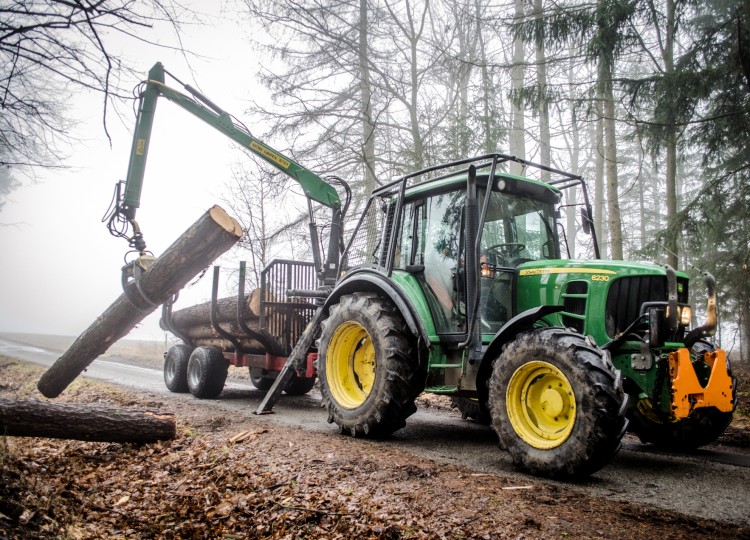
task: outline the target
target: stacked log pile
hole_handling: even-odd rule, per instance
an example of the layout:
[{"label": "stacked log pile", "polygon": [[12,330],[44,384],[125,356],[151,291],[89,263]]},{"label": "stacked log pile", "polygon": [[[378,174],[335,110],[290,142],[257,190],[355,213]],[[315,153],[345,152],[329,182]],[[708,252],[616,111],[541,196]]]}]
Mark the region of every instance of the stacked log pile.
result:
[{"label": "stacked log pile", "polygon": [[[172,313],[171,325],[179,334],[190,339],[195,346],[216,346],[226,350],[232,349],[233,345],[228,339],[215,329],[211,322],[211,301],[181,309]],[[266,352],[265,348],[259,340],[247,335],[245,331],[238,322],[238,296],[217,299],[216,323],[225,331],[233,335],[237,340],[244,352],[262,354]],[[242,322],[253,332],[267,337],[265,341],[277,341],[265,331],[261,329],[260,323],[261,305],[260,290],[256,289],[244,296],[244,305],[242,311]],[[159,323],[164,330],[171,330],[163,319]]]}]

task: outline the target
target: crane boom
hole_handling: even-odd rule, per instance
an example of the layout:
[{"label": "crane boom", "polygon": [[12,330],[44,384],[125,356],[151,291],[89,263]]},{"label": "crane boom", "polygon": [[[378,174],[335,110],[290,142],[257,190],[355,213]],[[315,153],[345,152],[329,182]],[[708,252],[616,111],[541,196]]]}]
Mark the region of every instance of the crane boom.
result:
[{"label": "crane boom", "polygon": [[165,85],[165,71],[162,63],[156,63],[150,70],[141,96],[132,147],[121,210],[128,219],[133,219],[140,204],[140,198],[157,100],[163,97],[176,104],[260,157],[298,182],[308,198],[331,208],[340,208],[341,202],[336,190],[319,176],[283,154],[273,149],[250,134],[248,130],[234,121],[231,116],[189,85],[183,85],[191,96]]}]

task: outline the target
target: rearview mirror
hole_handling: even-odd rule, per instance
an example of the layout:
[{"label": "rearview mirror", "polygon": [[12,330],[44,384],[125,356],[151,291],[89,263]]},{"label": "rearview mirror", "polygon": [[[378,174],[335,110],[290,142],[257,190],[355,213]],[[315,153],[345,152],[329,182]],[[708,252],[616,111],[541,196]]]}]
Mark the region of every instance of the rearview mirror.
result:
[{"label": "rearview mirror", "polygon": [[592,218],[590,214],[586,208],[581,208],[580,212],[581,216],[581,223],[584,234],[591,234],[591,226]]}]

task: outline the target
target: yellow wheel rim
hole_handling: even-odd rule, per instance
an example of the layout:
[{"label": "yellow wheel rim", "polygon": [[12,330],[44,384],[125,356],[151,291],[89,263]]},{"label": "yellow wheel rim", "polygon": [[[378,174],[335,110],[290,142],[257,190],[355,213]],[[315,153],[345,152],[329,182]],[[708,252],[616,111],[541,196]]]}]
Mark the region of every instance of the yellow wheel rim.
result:
[{"label": "yellow wheel rim", "polygon": [[507,412],[511,423],[518,436],[528,444],[536,449],[550,449],[561,445],[569,436],[575,424],[576,402],[573,389],[566,376],[555,365],[542,361],[531,361],[518,368],[512,375],[507,388],[506,395]]},{"label": "yellow wheel rim", "polygon": [[375,352],[370,336],[363,326],[355,322],[349,321],[339,326],[331,336],[326,355],[326,377],[332,396],[341,407],[352,409],[362,405],[370,394],[375,378],[375,371],[376,367]]}]

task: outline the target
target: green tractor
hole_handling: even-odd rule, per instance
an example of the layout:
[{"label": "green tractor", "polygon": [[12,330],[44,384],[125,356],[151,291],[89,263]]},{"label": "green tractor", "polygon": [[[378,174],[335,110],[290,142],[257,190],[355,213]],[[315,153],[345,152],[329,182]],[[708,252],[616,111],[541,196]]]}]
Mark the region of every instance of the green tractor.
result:
[{"label": "green tractor", "polygon": [[[422,391],[449,396],[463,414],[491,424],[516,464],[535,474],[565,478],[585,477],[607,464],[616,453],[628,425],[643,441],[686,451],[714,441],[729,424],[735,407],[735,383],[724,351],[705,341],[717,328],[714,278],[706,276],[709,299],[706,324],[693,325],[688,276],[663,265],[600,260],[586,186],[581,177],[499,153],[458,161],[409,174],[374,190],[346,244],[344,226],[352,190],[337,176],[324,179],[252,136],[247,128],[188,84],[183,93],[165,84],[166,70],[157,62],[142,85],[128,176],[108,224],[112,233],[125,238],[142,256],[125,270],[149,256],[136,219],[157,98],[164,97],[298,181],[309,201],[313,262],[271,261],[262,276],[260,328],[248,328],[239,309],[234,329],[207,320],[220,340],[203,343],[174,331],[184,341],[165,354],[165,381],[170,391],[190,390],[197,397],[217,397],[222,390],[229,365],[248,367],[268,392],[256,412],[269,413],[281,393],[307,393],[317,376],[329,421],[351,436],[384,437],[403,427]],[[577,261],[562,253],[567,233],[558,222],[564,190],[581,188],[581,228],[590,235],[596,260]],[[331,209],[327,254],[323,257],[312,202]],[[506,168],[515,163],[529,174],[536,170],[545,181],[510,174]],[[171,329],[171,304],[164,307],[166,327]],[[216,311],[216,273],[211,313]],[[344,205],[334,184],[347,195]],[[243,277],[237,306],[243,304]]]},{"label": "green tractor", "polygon": [[[580,177],[505,155],[493,154],[413,173],[375,190],[341,258],[340,276],[324,303],[317,361],[321,390],[329,421],[351,436],[384,436],[402,427],[415,409],[414,400],[422,391],[450,396],[463,414],[491,424],[516,464],[537,475],[572,478],[592,474],[611,460],[628,425],[644,441],[676,449],[691,449],[714,441],[730,422],[735,404],[734,383],[725,353],[704,340],[717,327],[713,279],[709,277],[709,323],[690,330],[692,309],[688,304],[688,277],[666,266],[618,261],[576,261],[562,255],[558,220],[563,190],[582,187],[582,226],[591,236],[598,257],[586,187]],[[548,172],[553,178],[545,182],[501,172],[510,163]]]}]

